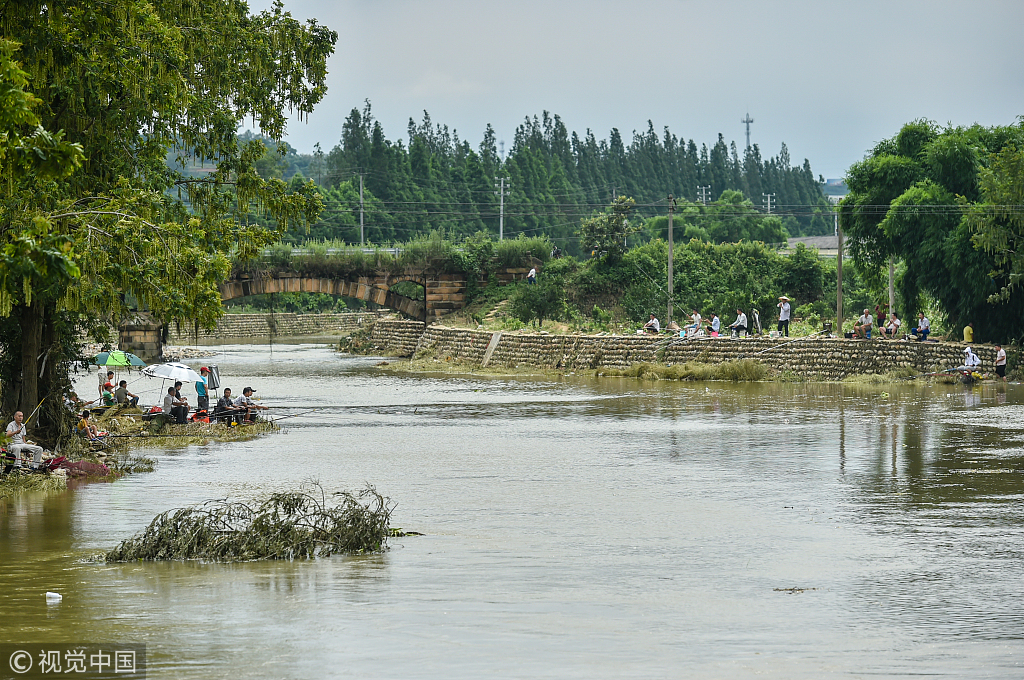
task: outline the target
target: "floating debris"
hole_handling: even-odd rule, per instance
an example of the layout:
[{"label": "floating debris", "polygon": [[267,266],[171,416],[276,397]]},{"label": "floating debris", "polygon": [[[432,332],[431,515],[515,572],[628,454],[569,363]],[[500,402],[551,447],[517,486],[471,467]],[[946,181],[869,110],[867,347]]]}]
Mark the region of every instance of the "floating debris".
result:
[{"label": "floating debris", "polygon": [[214,500],[199,505],[165,512],[157,516],[143,532],[125,541],[104,556],[107,562],[146,560],[190,560],[239,561],[322,557],[338,553],[353,554],[380,552],[384,550],[387,538],[392,534],[389,523],[394,504],[369,485],[357,495],[347,492],[337,492],[338,505],[329,505],[321,485],[315,483],[311,491],[276,493],[254,506],[245,503]]}]

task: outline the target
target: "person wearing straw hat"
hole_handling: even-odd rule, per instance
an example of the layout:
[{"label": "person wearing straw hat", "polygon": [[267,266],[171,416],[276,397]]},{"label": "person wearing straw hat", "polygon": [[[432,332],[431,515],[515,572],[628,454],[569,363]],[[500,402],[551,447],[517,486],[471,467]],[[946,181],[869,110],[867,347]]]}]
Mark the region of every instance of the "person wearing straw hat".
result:
[{"label": "person wearing straw hat", "polygon": [[789,336],[789,331],[791,311],[790,298],[784,295],[778,298],[780,302],[776,305],[780,308],[778,327],[779,334],[784,334],[786,338]]}]

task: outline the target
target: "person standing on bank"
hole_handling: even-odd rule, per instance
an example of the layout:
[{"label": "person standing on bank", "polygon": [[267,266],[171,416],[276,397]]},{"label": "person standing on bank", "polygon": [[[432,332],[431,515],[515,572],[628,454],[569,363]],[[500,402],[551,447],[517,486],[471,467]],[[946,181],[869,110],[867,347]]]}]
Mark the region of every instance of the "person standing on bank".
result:
[{"label": "person standing on bank", "polygon": [[206,367],[201,367],[200,372],[201,379],[195,383],[197,394],[197,410],[209,411],[209,399],[207,387],[207,381],[210,370]]},{"label": "person standing on bank", "polygon": [[995,345],[997,352],[995,362],[995,369],[998,376],[1000,376],[1006,383],[1006,366],[1007,360],[1005,351],[999,343]]},{"label": "person standing on bank", "polygon": [[965,344],[974,344],[974,333],[973,322],[969,322],[963,329],[963,340]]},{"label": "person standing on bank", "polygon": [[14,467],[21,467],[21,456],[22,452],[27,452],[33,454],[33,462],[31,467],[35,469],[41,464],[43,451],[42,447],[34,444],[26,443],[25,438],[27,434],[27,427],[24,423],[24,416],[22,411],[15,412],[13,421],[9,423],[6,429],[6,435],[12,440],[7,449],[15,456]]},{"label": "person standing on bank", "polygon": [[527,276],[527,280],[530,285],[536,284],[536,277],[537,273],[535,268],[531,268]]},{"label": "person standing on bank", "polygon": [[780,296],[778,306],[780,310],[779,316],[778,329],[779,333],[784,333],[785,338],[789,336],[789,331],[791,311],[790,299],[786,296]]}]

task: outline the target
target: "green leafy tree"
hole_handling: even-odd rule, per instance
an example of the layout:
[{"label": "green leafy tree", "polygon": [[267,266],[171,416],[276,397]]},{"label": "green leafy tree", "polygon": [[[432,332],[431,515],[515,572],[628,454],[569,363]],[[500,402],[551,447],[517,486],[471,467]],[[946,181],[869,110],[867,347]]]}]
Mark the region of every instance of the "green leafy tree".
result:
[{"label": "green leafy tree", "polygon": [[[45,396],[52,421],[61,421],[60,390],[67,388],[69,363],[78,354],[74,339],[82,328],[105,320],[116,324],[127,312],[132,297],[163,321],[195,321],[209,327],[222,312],[216,286],[230,271],[229,255],[249,259],[288,230],[316,220],[322,204],[311,181],[291,192],[280,178],[262,178],[256,170],[267,148],[259,139],[241,143],[235,133],[243,119],[252,119],[271,140],[283,137],[289,110],[305,116],[325,93],[326,61],[337,35],[312,21],[302,25],[277,5],[253,16],[244,3],[222,0],[200,3],[128,0],[86,4],[60,1],[9,3],[2,16],[3,33],[21,46],[5,42],[0,97],[22,99],[21,112],[11,115],[5,105],[0,133],[6,141],[36,139],[35,168],[18,162],[26,143],[5,141],[3,198],[0,204],[0,252],[4,252],[0,313],[17,323],[5,322],[0,344],[0,371],[4,410],[30,410]],[[196,175],[172,168],[165,162],[170,151],[181,169],[207,162],[213,170]]]},{"label": "green leafy tree", "polygon": [[619,257],[625,250],[626,239],[639,231],[643,224],[637,221],[631,222],[630,215],[635,206],[635,200],[621,196],[615,199],[607,211],[600,215],[582,220],[577,234],[580,238],[580,248],[585,251],[592,251],[598,254],[604,254],[613,259]]},{"label": "green leafy tree", "polygon": [[1024,172],[1024,150],[1016,144],[1005,148],[991,158],[991,167],[981,169],[980,185],[983,202],[970,206],[969,223],[972,230],[974,244],[993,257],[999,279],[1005,282],[998,292],[991,295],[988,301],[995,303],[1009,300],[1017,294],[1024,274]]},{"label": "green leafy tree", "polygon": [[[995,177],[984,170],[990,156],[1024,141],[1024,126],[987,128],[979,126],[941,129],[927,121],[916,121],[905,126],[894,138],[880,142],[866,159],[850,167],[847,178],[850,194],[840,203],[840,222],[849,239],[850,249],[859,270],[880,295],[890,257],[902,263],[904,271],[897,281],[902,316],[910,319],[922,307],[924,294],[934,299],[954,329],[973,321],[981,339],[1006,339],[1024,334],[1024,296],[1013,293],[1012,268],[1000,269],[1006,262],[999,238],[993,222],[977,221],[987,209],[974,209],[982,194],[981,177]],[[993,198],[998,194],[994,183],[989,186]],[[971,233],[973,215],[978,233]],[[999,210],[989,212],[997,218]]]},{"label": "green leafy tree", "polygon": [[564,287],[553,281],[542,281],[536,285],[520,284],[510,298],[509,307],[510,313],[516,318],[525,323],[535,322],[537,326],[542,326],[545,319],[557,319],[565,312],[566,296]]}]

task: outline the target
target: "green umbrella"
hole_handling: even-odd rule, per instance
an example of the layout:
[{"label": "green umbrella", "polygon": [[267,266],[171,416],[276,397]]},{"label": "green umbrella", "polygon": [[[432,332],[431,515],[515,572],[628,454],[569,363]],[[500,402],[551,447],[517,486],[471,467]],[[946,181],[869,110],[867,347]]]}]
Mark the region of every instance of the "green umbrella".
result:
[{"label": "green umbrella", "polygon": [[131,366],[144,367],[148,365],[133,353],[116,350],[117,351],[101,352],[95,356],[92,363],[98,366]]}]

